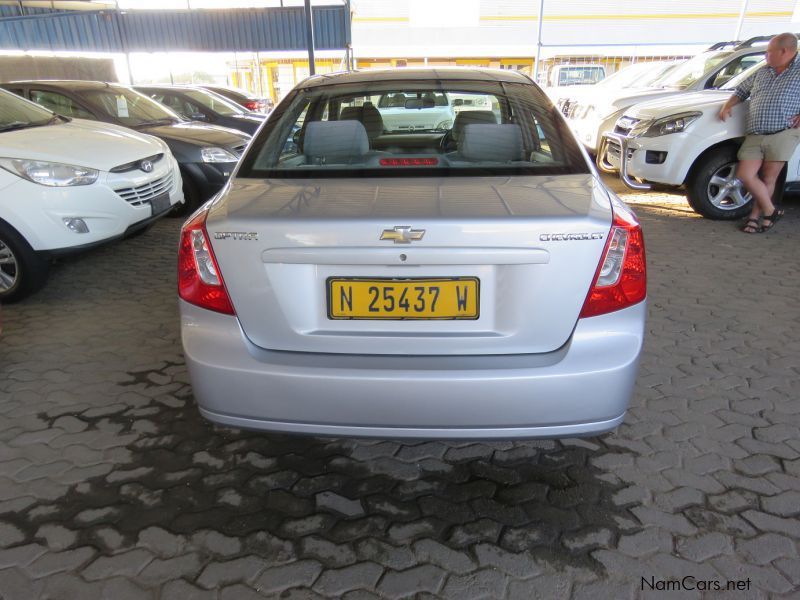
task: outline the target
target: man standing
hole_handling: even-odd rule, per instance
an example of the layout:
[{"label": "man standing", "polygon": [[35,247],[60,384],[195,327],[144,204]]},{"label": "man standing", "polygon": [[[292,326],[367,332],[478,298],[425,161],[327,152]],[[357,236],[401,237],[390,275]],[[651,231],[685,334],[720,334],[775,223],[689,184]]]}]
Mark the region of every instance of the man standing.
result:
[{"label": "man standing", "polygon": [[778,176],[800,141],[800,61],[797,57],[798,45],[797,37],[791,33],[782,33],[772,38],[766,49],[766,66],[760,69],[734,90],[734,94],[719,111],[719,118],[724,121],[731,115],[732,107],[749,98],[750,103],[746,121],[746,137],[738,153],[739,162],[737,176],[752,195],[754,200],[750,216],[741,230],[746,233],[762,233],[772,228],[784,213],[773,205],[772,198]]}]

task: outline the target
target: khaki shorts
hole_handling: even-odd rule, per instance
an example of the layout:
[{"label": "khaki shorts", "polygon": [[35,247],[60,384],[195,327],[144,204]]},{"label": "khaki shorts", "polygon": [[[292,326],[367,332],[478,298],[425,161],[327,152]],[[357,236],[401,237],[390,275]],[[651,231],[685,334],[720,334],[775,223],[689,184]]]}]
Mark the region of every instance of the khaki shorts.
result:
[{"label": "khaki shorts", "polygon": [[800,128],[791,128],[771,135],[747,135],[737,154],[739,160],[759,160],[781,162],[788,162],[800,141]]}]

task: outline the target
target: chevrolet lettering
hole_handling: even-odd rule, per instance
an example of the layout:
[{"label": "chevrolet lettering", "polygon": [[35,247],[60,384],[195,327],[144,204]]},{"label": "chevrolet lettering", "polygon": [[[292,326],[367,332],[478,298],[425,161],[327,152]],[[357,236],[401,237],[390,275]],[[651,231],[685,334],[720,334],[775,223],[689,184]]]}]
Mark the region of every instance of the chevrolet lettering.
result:
[{"label": "chevrolet lettering", "polygon": [[562,241],[585,240],[599,240],[604,238],[604,233],[598,232],[592,233],[579,233],[557,234],[543,234],[539,236],[540,241]]},{"label": "chevrolet lettering", "polygon": [[217,239],[248,240],[259,240],[259,232],[214,232],[214,238]]}]

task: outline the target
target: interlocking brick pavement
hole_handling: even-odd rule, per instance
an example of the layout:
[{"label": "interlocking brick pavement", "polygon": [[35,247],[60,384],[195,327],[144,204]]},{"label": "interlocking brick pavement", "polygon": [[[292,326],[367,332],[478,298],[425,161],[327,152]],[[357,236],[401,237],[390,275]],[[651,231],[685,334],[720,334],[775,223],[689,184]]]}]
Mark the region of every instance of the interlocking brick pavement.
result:
[{"label": "interlocking brick pavement", "polygon": [[[613,183],[638,212],[646,232],[650,279],[648,330],[636,392],[626,422],[613,434],[587,440],[480,442],[345,440],[251,433],[213,426],[198,417],[181,352],[175,290],[176,221],[162,220],[144,235],[70,259],[56,266],[46,289],[21,304],[3,307],[0,346],[0,599],[114,599],[387,598],[607,598],[670,597],[649,589],[643,581],[750,579],[750,589],[724,595],[733,599],[800,596],[800,282],[797,251],[800,246],[800,205],[787,201],[787,215],[769,235],[744,236],[730,223],[701,220],[675,194],[627,194]],[[693,589],[675,597],[702,597]]]}]

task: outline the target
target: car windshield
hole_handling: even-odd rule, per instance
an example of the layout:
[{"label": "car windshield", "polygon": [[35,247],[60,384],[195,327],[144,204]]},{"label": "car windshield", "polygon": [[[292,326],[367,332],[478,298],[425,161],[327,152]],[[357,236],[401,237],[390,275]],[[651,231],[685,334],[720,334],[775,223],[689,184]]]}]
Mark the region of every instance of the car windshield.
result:
[{"label": "car windshield", "polygon": [[54,122],[58,118],[53,113],[21,98],[9,92],[4,91],[0,91],[0,132],[39,126],[47,125]]},{"label": "car windshield", "polygon": [[182,92],[193,101],[218,114],[224,116],[229,116],[245,114],[245,111],[239,106],[219,95],[215,93],[206,91],[189,89]]},{"label": "car windshield", "polygon": [[[238,176],[256,178],[336,177],[369,176],[383,177],[413,175],[432,176],[589,173],[588,167],[567,127],[541,90],[532,85],[506,82],[438,81],[405,81],[405,86],[383,81],[319,86],[294,90],[252,143],[241,164]],[[452,104],[472,109],[455,112]]]},{"label": "car windshield", "polygon": [[636,82],[647,73],[654,68],[652,63],[639,63],[627,66],[603,79],[596,84],[599,87],[608,87],[621,88],[628,87]]},{"label": "car windshield", "polygon": [[656,82],[672,72],[685,61],[677,61],[670,63],[660,63],[658,68],[653,68],[652,70],[645,72],[639,80],[626,87],[652,87]]},{"label": "car windshield", "polygon": [[732,90],[739,86],[740,84],[753,75],[767,63],[763,60],[735,76],[723,85],[720,89],[727,90]]},{"label": "car windshield", "polygon": [[130,89],[121,87],[107,87],[109,88],[82,90],[80,94],[94,106],[124,125],[132,127],[171,123],[183,120],[178,115],[159,103],[140,93]]},{"label": "car windshield", "polygon": [[707,52],[698,55],[681,64],[661,78],[653,82],[651,86],[658,87],[663,87],[677,89],[685,89],[689,87],[699,80],[702,76],[715,67],[727,57],[733,53],[730,52]]}]

